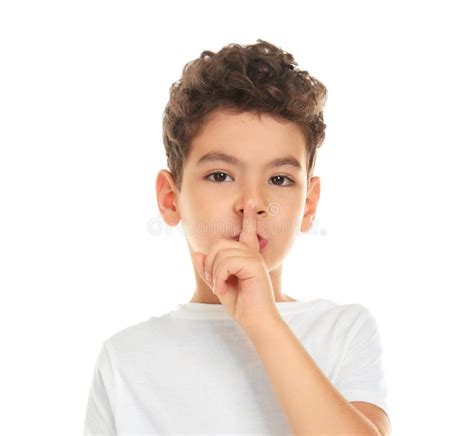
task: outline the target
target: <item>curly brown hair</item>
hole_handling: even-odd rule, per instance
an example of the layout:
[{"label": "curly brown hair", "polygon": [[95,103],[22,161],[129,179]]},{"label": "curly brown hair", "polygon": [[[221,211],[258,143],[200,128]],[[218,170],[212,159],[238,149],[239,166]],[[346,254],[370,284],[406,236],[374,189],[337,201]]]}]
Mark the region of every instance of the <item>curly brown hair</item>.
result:
[{"label": "curly brown hair", "polygon": [[323,120],[323,109],[327,96],[326,86],[306,72],[294,67],[298,65],[291,54],[259,38],[256,44],[243,46],[233,43],[225,46],[216,53],[206,50],[201,53],[200,57],[186,64],[183,69],[181,79],[173,83],[170,88],[170,98],[163,114],[163,136],[168,166],[179,191],[181,190],[183,164],[190,151],[191,139],[199,134],[208,117],[218,109],[236,113],[251,112],[257,115],[269,114],[277,119],[292,121],[300,127],[305,139],[307,155],[306,168],[309,182],[316,159],[316,151],[324,142],[326,125]]}]

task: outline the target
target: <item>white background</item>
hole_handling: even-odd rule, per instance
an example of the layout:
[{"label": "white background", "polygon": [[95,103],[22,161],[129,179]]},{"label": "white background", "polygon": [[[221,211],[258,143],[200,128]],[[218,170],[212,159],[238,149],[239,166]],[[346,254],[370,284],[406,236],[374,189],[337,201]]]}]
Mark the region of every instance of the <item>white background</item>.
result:
[{"label": "white background", "polygon": [[2,2],[0,8],[0,241],[2,434],[81,435],[92,369],[103,340],[122,329],[174,309],[178,303],[188,302],[194,291],[194,278],[182,227],[165,227],[156,204],[155,177],[166,164],[160,124],[171,84],[180,77],[183,66],[207,49],[217,51],[228,43],[252,44],[260,37],[293,54],[299,66],[323,82],[328,89],[326,142],[319,150],[314,174],[321,177],[321,195],[314,231],[299,237],[284,266],[283,290],[296,299],[328,298],[341,303],[361,303],[377,318],[382,339],[393,435],[429,435],[464,434],[472,427],[472,359],[473,228],[473,106],[474,96],[472,56],[473,26],[467,2],[259,1],[220,2],[96,1]]}]

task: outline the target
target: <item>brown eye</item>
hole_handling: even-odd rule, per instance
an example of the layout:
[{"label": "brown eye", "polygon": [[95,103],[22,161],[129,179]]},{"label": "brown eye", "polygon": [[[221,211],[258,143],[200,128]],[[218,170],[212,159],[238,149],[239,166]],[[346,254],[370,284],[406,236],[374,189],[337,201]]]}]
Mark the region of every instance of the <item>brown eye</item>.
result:
[{"label": "brown eye", "polygon": [[[277,181],[276,185],[281,186],[290,186],[294,183],[293,180],[286,176],[282,175],[278,175],[270,178],[272,179],[270,180],[277,180]],[[283,185],[278,182],[283,180],[286,179],[290,181],[291,183],[288,185]]]},{"label": "brown eye", "polygon": [[[293,180],[287,176],[282,175],[278,175],[270,178],[270,180],[271,180],[275,181],[274,185],[283,187],[286,186],[290,186],[294,184]],[[216,172],[214,172],[206,176],[205,179],[206,180],[216,183],[221,183],[225,181],[226,177],[230,177],[227,173],[220,171]],[[280,183],[285,181],[284,180],[286,179],[290,182],[286,184],[284,184]]]},{"label": "brown eye", "polygon": [[225,177],[228,176],[225,172],[218,171],[220,172],[216,172],[212,173],[205,177],[206,180],[209,180],[209,177],[218,175],[216,176],[218,177],[213,177],[210,181],[214,182],[219,183],[223,181],[222,179],[226,180],[225,179]]}]

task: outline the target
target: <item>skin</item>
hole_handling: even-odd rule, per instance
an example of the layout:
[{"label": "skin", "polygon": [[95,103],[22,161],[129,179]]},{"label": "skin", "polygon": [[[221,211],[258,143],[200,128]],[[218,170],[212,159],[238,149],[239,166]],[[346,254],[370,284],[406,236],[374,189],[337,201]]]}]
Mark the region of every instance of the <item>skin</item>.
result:
[{"label": "skin", "polygon": [[[244,330],[259,356],[294,434],[302,435],[345,434],[376,435],[389,434],[388,419],[383,410],[372,404],[363,402],[347,402],[321,370],[302,344],[276,310],[275,301],[296,301],[281,292],[281,276],[283,261],[296,237],[294,230],[307,231],[315,214],[320,192],[319,177],[312,177],[308,184],[305,172],[305,150],[303,136],[295,124],[281,123],[267,115],[261,119],[249,113],[233,114],[218,112],[204,126],[202,133],[193,140],[184,168],[182,190],[178,191],[170,173],[165,170],[159,172],[156,187],[160,211],[166,223],[174,227],[182,219],[196,279],[196,289],[191,302],[223,305]],[[239,157],[246,164],[241,168],[233,167],[226,163],[209,163],[202,167],[195,165],[200,157],[213,149]],[[303,171],[298,172],[290,167],[282,167],[264,170],[265,163],[274,158],[292,154],[300,161]],[[238,286],[234,280],[223,290],[216,286],[214,295],[205,276],[205,269],[220,283],[230,275],[239,279]],[[259,251],[257,232],[270,241],[265,251]],[[271,178],[286,174],[296,183],[292,184],[287,179],[277,181]],[[230,238],[242,231],[237,243]],[[249,200],[254,200],[257,209],[252,208]],[[226,172],[212,176],[212,172]]]},{"label": "skin", "polygon": [[[257,232],[268,240],[268,245],[262,253],[271,279],[275,302],[297,301],[282,292],[281,281],[283,262],[296,238],[296,230],[306,233],[310,229],[315,215],[320,194],[320,177],[311,177],[308,183],[306,168],[306,151],[303,133],[295,123],[279,121],[266,113],[260,118],[253,113],[233,114],[219,109],[207,120],[200,134],[192,139],[190,152],[184,164],[181,190],[180,192],[169,170],[160,170],[156,180],[156,192],[160,214],[168,225],[175,226],[182,220],[190,256],[199,251],[207,255],[212,245],[220,238],[230,239],[243,229],[244,208],[249,199],[253,199],[256,206]],[[193,264],[196,287],[190,302],[213,304],[222,304]],[[244,163],[242,168],[221,161],[209,162],[202,166],[195,165],[200,157],[211,151],[219,151],[236,157]],[[301,172],[289,165],[264,170],[265,164],[270,160],[288,155],[294,156],[301,164]]]}]

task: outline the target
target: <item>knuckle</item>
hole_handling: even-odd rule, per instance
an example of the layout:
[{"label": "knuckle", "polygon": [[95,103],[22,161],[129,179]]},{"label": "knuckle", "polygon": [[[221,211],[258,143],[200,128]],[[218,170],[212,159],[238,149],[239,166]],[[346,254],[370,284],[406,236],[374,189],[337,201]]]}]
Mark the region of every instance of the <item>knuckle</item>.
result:
[{"label": "knuckle", "polygon": [[222,239],[217,240],[211,247],[206,258],[205,265],[207,270],[210,271],[215,260],[222,250],[229,248],[238,248],[242,245],[238,241]]}]

